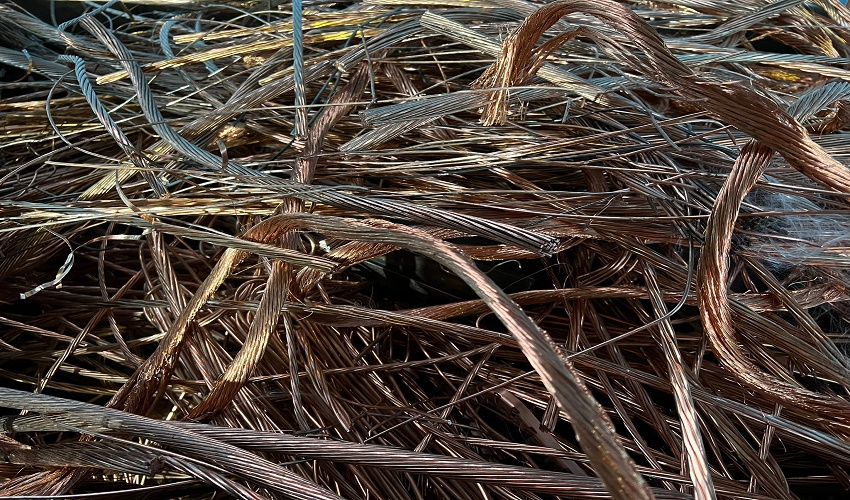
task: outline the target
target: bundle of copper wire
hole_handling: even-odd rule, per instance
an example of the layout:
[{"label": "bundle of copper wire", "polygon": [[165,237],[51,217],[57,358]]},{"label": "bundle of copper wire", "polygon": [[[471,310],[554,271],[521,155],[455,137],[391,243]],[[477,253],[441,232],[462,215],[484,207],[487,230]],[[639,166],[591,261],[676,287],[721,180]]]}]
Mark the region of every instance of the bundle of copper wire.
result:
[{"label": "bundle of copper wire", "polygon": [[0,4],[0,134],[0,404],[4,409],[0,495],[201,498],[540,498],[781,499],[842,497],[850,486],[850,198],[850,12],[838,0],[792,1],[455,0],[301,2],[82,4],[72,16],[50,10],[40,18],[11,3]]}]

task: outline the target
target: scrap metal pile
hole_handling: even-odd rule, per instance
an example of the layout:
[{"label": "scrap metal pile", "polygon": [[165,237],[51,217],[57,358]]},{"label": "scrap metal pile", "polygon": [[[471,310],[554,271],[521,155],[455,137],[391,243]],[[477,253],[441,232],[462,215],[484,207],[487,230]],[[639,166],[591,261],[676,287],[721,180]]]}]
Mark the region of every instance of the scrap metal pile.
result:
[{"label": "scrap metal pile", "polygon": [[383,498],[387,499],[688,498],[839,498],[850,485],[850,132],[850,13],[838,0],[786,1],[447,0],[443,1],[81,4],[73,16],[49,11],[40,19],[12,2],[0,5],[0,284],[0,407],[4,407],[0,495],[80,495],[84,498]]}]

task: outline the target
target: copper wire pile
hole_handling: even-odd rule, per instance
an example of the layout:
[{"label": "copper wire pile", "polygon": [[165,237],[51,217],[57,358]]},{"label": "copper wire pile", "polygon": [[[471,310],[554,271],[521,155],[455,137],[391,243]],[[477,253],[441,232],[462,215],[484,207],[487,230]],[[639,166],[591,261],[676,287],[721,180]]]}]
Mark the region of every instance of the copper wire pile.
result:
[{"label": "copper wire pile", "polygon": [[80,16],[36,17],[14,3],[0,3],[0,273],[0,400],[4,433],[0,442],[0,495],[80,495],[74,498],[526,499],[843,498],[850,484],[850,132],[850,12],[839,1],[695,0],[646,1],[368,0],[361,2],[78,4]]}]

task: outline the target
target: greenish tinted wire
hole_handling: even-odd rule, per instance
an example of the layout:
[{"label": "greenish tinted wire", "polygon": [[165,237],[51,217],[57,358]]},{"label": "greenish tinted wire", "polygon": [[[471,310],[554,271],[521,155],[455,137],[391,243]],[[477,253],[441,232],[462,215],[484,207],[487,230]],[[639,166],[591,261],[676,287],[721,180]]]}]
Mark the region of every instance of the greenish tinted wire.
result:
[{"label": "greenish tinted wire", "polygon": [[303,63],[304,56],[303,37],[303,8],[301,0],[292,0],[292,7],[293,39],[293,66],[295,98],[295,125],[294,134],[297,136],[305,136],[307,133],[307,119],[306,100],[303,75],[304,68]]},{"label": "greenish tinted wire", "polygon": [[59,55],[59,60],[71,62],[74,66],[74,71],[85,99],[100,122],[136,167],[140,169],[142,175],[154,191],[155,196],[160,197],[166,195],[167,191],[160,181],[152,172],[149,164],[144,155],[138,152],[132,143],[115,122],[97,97],[86,72],[84,60],[78,56],[68,55]]}]

